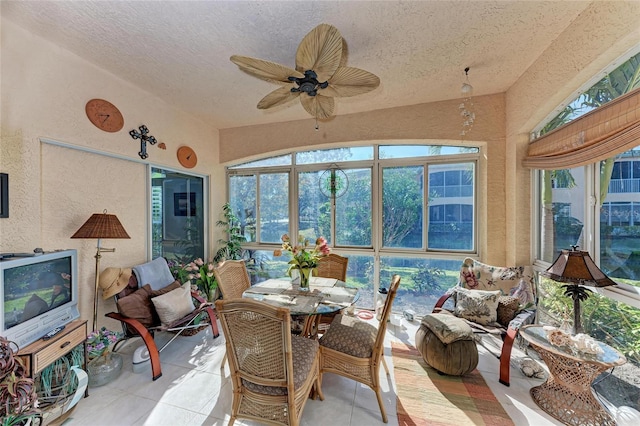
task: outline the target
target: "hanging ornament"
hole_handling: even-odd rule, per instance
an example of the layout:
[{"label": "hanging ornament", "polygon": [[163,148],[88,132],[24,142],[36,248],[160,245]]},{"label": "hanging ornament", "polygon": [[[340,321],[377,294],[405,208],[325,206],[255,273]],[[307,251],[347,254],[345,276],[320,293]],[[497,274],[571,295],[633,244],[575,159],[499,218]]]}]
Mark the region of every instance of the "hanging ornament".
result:
[{"label": "hanging ornament", "polygon": [[466,81],[462,85],[461,91],[463,96],[463,100],[459,107],[460,115],[462,118],[462,129],[460,134],[463,138],[470,132],[475,120],[474,104],[472,100],[473,90],[473,86],[470,85],[468,75],[470,69],[468,66],[465,70]]},{"label": "hanging ornament", "polygon": [[328,169],[321,174],[319,180],[319,188],[322,194],[328,197],[333,197],[338,198],[345,194],[348,189],[349,183],[347,174],[338,167],[336,165],[335,168]]}]

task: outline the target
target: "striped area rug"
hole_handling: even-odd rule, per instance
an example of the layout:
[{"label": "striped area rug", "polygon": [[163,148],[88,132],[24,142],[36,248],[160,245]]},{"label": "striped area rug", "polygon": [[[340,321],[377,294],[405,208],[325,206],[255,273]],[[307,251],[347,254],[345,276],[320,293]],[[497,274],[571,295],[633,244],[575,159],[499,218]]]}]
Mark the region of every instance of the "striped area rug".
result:
[{"label": "striped area rug", "polygon": [[497,400],[477,369],[464,376],[452,376],[440,375],[432,368],[427,365],[416,348],[400,343],[392,342],[392,349],[395,380],[397,388],[397,412],[400,426],[457,426],[474,425],[500,426],[515,425],[511,419]]}]

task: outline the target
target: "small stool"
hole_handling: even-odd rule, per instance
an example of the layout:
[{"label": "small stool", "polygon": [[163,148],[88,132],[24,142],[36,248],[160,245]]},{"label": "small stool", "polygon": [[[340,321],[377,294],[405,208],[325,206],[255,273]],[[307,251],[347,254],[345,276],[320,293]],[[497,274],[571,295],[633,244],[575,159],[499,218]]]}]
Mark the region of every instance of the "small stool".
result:
[{"label": "small stool", "polygon": [[451,375],[464,375],[475,369],[478,363],[478,353],[473,331],[465,321],[452,315],[443,313],[425,315],[415,336],[415,343],[418,350],[427,364],[441,373]]}]

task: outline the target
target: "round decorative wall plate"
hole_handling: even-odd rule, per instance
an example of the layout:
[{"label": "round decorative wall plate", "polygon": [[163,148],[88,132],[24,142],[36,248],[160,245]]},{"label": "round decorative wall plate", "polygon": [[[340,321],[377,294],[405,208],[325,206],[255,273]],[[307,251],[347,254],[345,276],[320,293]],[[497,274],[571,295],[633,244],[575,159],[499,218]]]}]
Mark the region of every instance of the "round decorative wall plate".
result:
[{"label": "round decorative wall plate", "polygon": [[188,168],[192,168],[196,166],[197,162],[197,156],[195,152],[191,147],[187,146],[181,146],[177,151],[177,156],[178,160],[183,167]]},{"label": "round decorative wall plate", "polygon": [[116,132],[122,129],[124,125],[124,120],[122,114],[114,104],[102,99],[93,99],[87,102],[85,109],[88,118],[95,126],[104,131],[109,132]]}]

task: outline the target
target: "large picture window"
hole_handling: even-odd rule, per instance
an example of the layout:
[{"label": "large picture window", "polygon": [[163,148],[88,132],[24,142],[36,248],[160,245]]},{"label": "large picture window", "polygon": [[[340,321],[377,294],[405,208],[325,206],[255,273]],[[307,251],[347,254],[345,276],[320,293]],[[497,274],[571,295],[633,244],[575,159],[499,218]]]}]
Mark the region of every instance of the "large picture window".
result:
[{"label": "large picture window", "polygon": [[[537,170],[536,200],[538,208],[537,258],[540,268],[547,268],[563,249],[570,250],[572,245],[589,252],[601,270],[618,285],[604,288],[589,288],[595,292],[583,302],[581,318],[584,332],[614,347],[626,356],[628,363],[609,377],[599,378],[594,388],[606,399],[613,397],[614,405],[637,405],[638,385],[627,378],[631,376],[637,378],[640,371],[640,332],[640,169],[640,146],[632,147],[637,141],[628,130],[635,128],[622,120],[609,119],[618,98],[621,111],[631,111],[619,115],[630,120],[637,116],[637,106],[624,104],[636,94],[640,83],[640,54],[632,57],[584,92],[541,128],[542,136],[529,147],[538,144],[536,150],[545,149],[546,159],[537,162],[538,166],[573,163],[579,166],[568,169],[548,170]],[[539,323],[568,328],[572,326],[573,302],[558,282],[541,277],[538,316]],[[573,137],[581,142],[570,147],[558,142],[560,137]],[[529,149],[531,165],[538,161]],[[589,132],[598,136],[588,141]],[[612,129],[619,123],[625,123],[617,130]],[[618,149],[611,149],[618,144],[622,146]],[[583,124],[590,123],[589,130]],[[604,121],[598,126],[599,118]]]},{"label": "large picture window", "polygon": [[456,283],[460,262],[465,256],[476,255],[476,210],[475,203],[478,148],[468,147],[425,145],[374,145],[298,152],[228,167],[229,202],[234,214],[238,217],[246,242],[243,247],[250,251],[262,276],[282,276],[290,258],[273,256],[273,250],[281,244],[281,236],[286,233],[296,242],[299,235],[312,241],[321,236],[326,238],[334,252],[348,257],[348,283],[361,289],[358,306],[373,308],[378,287],[387,287],[393,274],[401,275],[402,283],[393,309],[400,311],[411,309],[421,314],[429,312],[442,292]]}]

